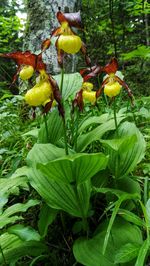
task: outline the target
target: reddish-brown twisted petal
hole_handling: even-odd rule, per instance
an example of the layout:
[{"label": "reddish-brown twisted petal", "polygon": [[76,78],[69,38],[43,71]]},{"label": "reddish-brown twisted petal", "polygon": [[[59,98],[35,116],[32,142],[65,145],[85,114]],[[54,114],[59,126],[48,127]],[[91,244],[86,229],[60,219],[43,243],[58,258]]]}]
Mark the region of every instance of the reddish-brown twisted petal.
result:
[{"label": "reddish-brown twisted petal", "polygon": [[49,75],[49,81],[52,87],[54,99],[56,100],[58,104],[58,109],[60,114],[64,119],[64,112],[65,114],[62,102],[62,97],[60,92],[59,89],[57,82]]},{"label": "reddish-brown twisted petal", "polygon": [[62,34],[62,30],[61,27],[57,27],[59,28],[54,29],[51,34],[51,37],[58,36]]},{"label": "reddish-brown twisted petal", "polygon": [[67,20],[67,21],[71,27],[75,27],[81,29],[83,29],[83,24],[82,24],[80,11],[73,13],[64,13],[64,15]]},{"label": "reddish-brown twisted petal", "polygon": [[83,28],[83,23],[82,25],[80,11],[73,13],[63,13],[60,11],[58,12],[57,13],[57,18],[60,24],[62,24],[62,22],[68,22],[69,26],[71,27],[75,27],[81,29]]},{"label": "reddish-brown twisted petal", "polygon": [[109,77],[107,77],[102,83],[101,87],[96,91],[96,98],[97,98],[102,94],[104,86],[109,82]]},{"label": "reddish-brown twisted petal", "polygon": [[87,80],[98,75],[102,72],[102,67],[98,65],[90,69],[92,70],[92,71],[83,77],[84,81],[88,81]]},{"label": "reddish-brown twisted petal", "polygon": [[82,45],[80,50],[84,56],[85,57],[85,61],[87,66],[91,66],[91,61],[88,55],[87,56],[87,51],[86,46],[84,42],[82,42]]},{"label": "reddish-brown twisted petal", "polygon": [[51,44],[51,40],[49,39],[47,39],[43,41],[41,47],[42,52],[43,52],[49,48]]},{"label": "reddish-brown twisted petal", "polygon": [[44,107],[43,113],[48,113],[49,112],[51,108],[53,103],[53,99],[49,101]]},{"label": "reddish-brown twisted petal", "polygon": [[83,90],[81,89],[78,93],[77,91],[75,98],[72,103],[72,114],[74,112],[74,108],[77,107],[80,109],[78,110],[82,112],[84,107],[83,98]]},{"label": "reddish-brown twisted petal", "polygon": [[18,66],[23,65],[29,65],[31,66],[36,70],[46,69],[46,65],[43,63],[42,58],[42,53],[41,53],[38,55],[33,54],[29,51],[21,52],[23,51],[18,51],[16,52],[8,53],[4,54],[0,54],[1,57],[13,59],[16,63]]},{"label": "reddish-brown twisted petal", "polygon": [[131,90],[125,82],[126,81],[121,80],[118,76],[115,76],[115,80],[119,82],[120,86],[121,84],[123,88],[124,87],[127,91],[129,97],[131,101],[132,106],[134,106],[134,98],[133,94]]},{"label": "reddish-brown twisted petal", "polygon": [[111,59],[110,62],[101,70],[108,74],[112,73],[116,73],[116,72],[118,69],[118,62],[116,58],[115,57]]},{"label": "reddish-brown twisted petal", "polygon": [[17,65],[30,65],[34,68],[35,68],[36,62],[36,57],[38,57],[34,54],[33,54],[29,51],[21,52],[23,51],[19,51],[15,52],[3,54],[0,54],[1,57],[9,58],[14,60],[15,61]]},{"label": "reddish-brown twisted petal", "polygon": [[57,59],[58,63],[62,69],[63,65],[64,53],[64,51],[58,48],[58,44],[59,36],[55,44],[57,51]]}]

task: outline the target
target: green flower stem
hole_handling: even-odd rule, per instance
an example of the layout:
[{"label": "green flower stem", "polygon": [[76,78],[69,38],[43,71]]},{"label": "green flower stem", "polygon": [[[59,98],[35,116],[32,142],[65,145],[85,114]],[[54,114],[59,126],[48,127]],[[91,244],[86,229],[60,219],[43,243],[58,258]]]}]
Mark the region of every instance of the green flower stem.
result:
[{"label": "green flower stem", "polygon": [[148,198],[149,184],[148,180],[149,182],[149,180],[147,176],[146,175],[144,182],[144,205],[146,205]]},{"label": "green flower stem", "polygon": [[116,102],[114,97],[114,120],[115,122],[116,132],[117,138],[118,136],[118,127],[116,113]]},{"label": "green flower stem", "polygon": [[64,74],[64,68],[62,66],[61,71],[61,78],[60,89],[61,95],[62,93],[63,88]]},{"label": "green flower stem", "polygon": [[66,125],[65,118],[63,118],[63,123],[64,135],[65,149],[66,155],[68,155],[69,154],[68,149],[67,136],[67,130]]},{"label": "green flower stem", "polygon": [[48,115],[44,114],[44,120],[46,133],[47,140],[48,142],[48,129],[47,120],[47,116]]},{"label": "green flower stem", "polygon": [[[106,102],[104,103],[108,106],[109,106],[108,102],[107,97],[104,92],[102,99],[104,99],[102,100]],[[99,88],[101,87],[100,76],[99,74],[97,80],[98,80],[98,84]]]},{"label": "green flower stem", "polygon": [[79,112],[80,111],[76,110],[76,115],[77,113],[76,118],[76,122],[75,135],[74,143],[75,151],[77,151],[77,140],[78,132],[79,118]]},{"label": "green flower stem", "polygon": [[[63,118],[62,116],[63,122],[64,135],[65,149],[66,155],[70,154],[68,152],[67,134],[67,129],[66,125],[65,114]],[[61,72],[61,76],[60,91],[62,95],[63,86],[64,76],[64,69],[62,66]],[[64,107],[64,103],[62,98],[62,104]]]}]

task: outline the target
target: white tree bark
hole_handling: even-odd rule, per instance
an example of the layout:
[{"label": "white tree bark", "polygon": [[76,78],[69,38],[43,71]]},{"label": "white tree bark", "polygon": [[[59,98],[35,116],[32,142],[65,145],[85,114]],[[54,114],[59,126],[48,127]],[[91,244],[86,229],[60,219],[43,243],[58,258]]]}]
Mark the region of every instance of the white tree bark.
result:
[{"label": "white tree bark", "polygon": [[[42,41],[43,41],[51,36],[50,35],[51,31],[59,25],[57,21],[56,14],[60,6],[62,12],[73,12],[77,11],[78,7],[77,4],[79,4],[79,0],[35,0],[28,0],[27,9],[27,27],[24,46],[24,50],[29,50],[33,52],[34,53],[38,53],[40,50]],[[52,73],[53,74],[59,73],[60,71],[57,61],[57,56],[55,47],[51,45],[51,46],[43,55],[43,59],[45,63],[46,63],[48,67],[48,71]],[[70,63],[69,69],[74,72],[75,65],[75,61],[73,60],[69,60],[73,63]]]}]

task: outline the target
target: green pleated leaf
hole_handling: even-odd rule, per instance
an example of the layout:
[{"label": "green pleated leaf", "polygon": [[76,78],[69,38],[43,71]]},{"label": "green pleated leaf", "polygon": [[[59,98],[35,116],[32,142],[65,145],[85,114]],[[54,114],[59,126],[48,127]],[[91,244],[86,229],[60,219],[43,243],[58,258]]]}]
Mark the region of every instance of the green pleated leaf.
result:
[{"label": "green pleated leaf", "polygon": [[[22,240],[17,236],[13,234],[5,233],[0,236],[0,245],[3,251],[4,256],[7,264],[10,265],[11,262],[15,261],[15,262],[20,258],[24,256],[37,256],[41,254],[45,251],[47,251],[47,247],[42,243],[39,241],[26,241]],[[4,264],[2,253],[0,253],[0,265],[5,265],[5,262]]]},{"label": "green pleated leaf", "polygon": [[[94,141],[99,140],[100,140],[103,135],[107,132],[115,129],[115,124],[114,119],[111,119],[103,123],[94,129],[87,133],[80,135],[77,140],[77,148],[78,152],[81,151],[85,150],[88,145]],[[119,126],[120,123],[124,118],[125,117],[119,117],[117,120]]]},{"label": "green pleated leaf", "polygon": [[100,140],[101,143],[108,147],[112,149],[112,150],[119,151],[119,149],[123,150],[121,149],[128,144],[128,149],[133,147],[137,140],[137,139],[136,135],[131,135],[133,136],[126,136],[119,139],[104,140]]},{"label": "green pleated leaf", "polygon": [[47,163],[58,158],[65,156],[65,150],[61,148],[59,148],[52,144],[46,143],[48,144],[35,144],[31,150],[28,154],[27,158],[27,162],[30,164],[43,163]]},{"label": "green pleated leaf", "polygon": [[103,254],[105,254],[108,243],[110,236],[111,230],[117,214],[121,204],[122,204],[122,202],[127,200],[130,199],[137,199],[138,196],[135,194],[131,195],[133,194],[129,194],[125,193],[123,195],[119,197],[119,199],[115,202],[115,206],[114,208],[110,219],[109,222],[106,233],[103,246]]},{"label": "green pleated leaf", "polygon": [[56,217],[57,213],[57,210],[50,208],[47,204],[43,204],[43,205],[40,211],[38,223],[38,227],[41,237],[45,237],[47,233],[48,229],[48,226],[53,222]]},{"label": "green pleated leaf", "polygon": [[[63,100],[67,100],[68,98],[68,97],[72,96],[72,98],[74,98],[76,93],[77,92],[81,89],[83,81],[83,80],[82,76],[78,73],[73,73],[71,74],[64,74],[63,82],[63,86],[62,93]],[[53,76],[54,78],[57,82],[60,88],[61,80],[61,76],[60,74],[58,75]]]},{"label": "green pleated leaf", "polygon": [[119,249],[116,253],[115,258],[115,263],[124,263],[129,262],[135,258],[137,257],[139,252],[140,246],[135,245],[130,243],[128,243],[126,244]]},{"label": "green pleated leaf", "polygon": [[118,214],[127,221],[128,221],[136,225],[144,227],[145,225],[144,221],[138,216],[132,212],[124,209],[119,209],[119,210]]},{"label": "green pleated leaf", "polygon": [[78,262],[86,266],[119,266],[119,265],[115,263],[116,250],[118,250],[123,246],[129,243],[137,246],[142,244],[142,234],[140,230],[136,226],[129,224],[131,223],[126,222],[122,219],[117,218],[114,223],[112,227],[111,234],[111,238],[110,236],[105,254],[104,256],[102,252],[102,251],[104,240],[106,234],[107,226],[108,226],[106,222],[100,225],[99,229],[101,233],[99,233],[91,239],[90,240],[84,239],[78,239],[75,243],[73,247],[73,252],[75,257],[77,261]]},{"label": "green pleated leaf", "polygon": [[34,128],[36,129],[33,129],[21,135],[24,137],[25,136],[31,136],[37,139],[38,135],[39,128],[38,130],[38,128]]},{"label": "green pleated leaf", "polygon": [[[16,194],[16,190],[18,192],[20,187],[23,188],[27,188],[27,181],[28,181],[26,176],[22,176],[19,173],[19,177],[13,177],[13,176],[9,178],[0,178],[0,213],[1,215],[4,206],[7,202],[10,194]],[[23,173],[22,175],[24,175],[24,171]]]},{"label": "green pleated leaf", "polygon": [[57,109],[56,109],[51,112],[48,113],[45,118],[46,118],[47,122],[47,127],[44,122],[42,124],[39,130],[38,137],[38,142],[41,143],[50,143],[54,144],[58,142],[63,135],[63,123],[62,118],[59,114]]},{"label": "green pleated leaf", "polygon": [[[81,200],[79,200],[78,191],[79,190],[75,188],[75,186],[68,184],[66,184],[60,181],[58,182],[52,180],[44,175],[38,170],[34,168],[31,168],[28,175],[30,183],[41,196],[50,207],[56,209],[60,209],[65,211],[72,215],[79,217],[83,217],[83,206],[80,206],[79,201],[81,202]],[[82,188],[83,191],[84,189],[84,196],[83,200],[84,206],[89,206],[89,199],[91,191],[91,185],[89,181],[89,180],[81,184]],[[87,213],[88,207],[84,207],[84,213],[85,211],[87,216]]]},{"label": "green pleated leaf", "polygon": [[80,207],[80,210],[82,214],[82,217],[86,217],[88,213],[89,208],[89,204],[91,192],[91,184],[89,180],[87,180],[87,181],[83,183],[78,185],[77,188],[77,192],[76,192],[78,203]]},{"label": "green pleated leaf", "polygon": [[104,154],[100,153],[96,153],[94,154],[76,154],[60,158],[61,159],[54,160],[46,164],[38,164],[37,166],[40,171],[48,178],[52,180],[60,181],[66,183],[76,182],[78,184],[83,182],[95,175],[99,170],[105,169],[108,161],[108,159]]},{"label": "green pleated leaf", "polygon": [[21,175],[20,177],[12,178],[11,177],[6,179],[7,178],[0,178],[0,194],[2,195],[7,194],[8,196],[11,192],[12,193],[13,188],[16,187],[22,187],[26,186],[27,181],[27,177],[23,176],[23,178]]},{"label": "green pleated leaf", "polygon": [[12,223],[16,222],[17,220],[21,220],[23,219],[21,215],[17,216],[19,215],[13,215],[20,212],[26,212],[28,208],[32,207],[40,203],[40,201],[36,200],[29,200],[28,202],[23,204],[24,203],[18,203],[11,206],[6,209],[0,216],[0,229],[9,224]]},{"label": "green pleated leaf", "polygon": [[[102,124],[109,121],[110,120],[114,119],[114,115],[112,114],[107,113],[103,114],[99,116],[93,116],[88,118],[82,122],[81,123],[79,126],[78,133],[82,133],[83,131],[87,129],[89,130],[89,126],[90,127],[95,124]],[[124,117],[124,115],[123,114],[119,114],[118,112],[117,117],[118,118]]]},{"label": "green pleated leaf", "polygon": [[97,193],[101,193],[106,194],[107,193],[111,193],[117,196],[118,198],[124,194],[124,191],[118,189],[108,188],[102,188],[104,187],[101,188],[93,187],[93,191]]},{"label": "green pleated leaf", "polygon": [[[118,133],[120,138],[128,137],[124,140],[124,141],[120,146],[118,151],[114,151],[114,149],[110,148],[109,153],[110,157],[109,162],[109,167],[112,173],[118,178],[122,177],[126,175],[132,171],[136,166],[143,158],[145,153],[145,145],[146,147],[145,141],[143,136],[135,125],[135,124],[128,122],[124,122],[119,128]],[[135,135],[136,137],[136,142],[135,139]]]},{"label": "green pleated leaf", "polygon": [[150,244],[150,240],[149,238],[145,240],[139,251],[138,256],[136,261],[135,266],[142,266],[146,264],[144,263],[146,259],[146,257],[149,251]]},{"label": "green pleated leaf", "polygon": [[29,226],[25,226],[22,224],[17,224],[12,226],[7,229],[8,233],[17,235],[21,240],[28,241],[32,241],[30,240],[36,241],[40,241],[41,237],[37,231],[31,227]]},{"label": "green pleated leaf", "polygon": [[146,214],[147,218],[146,216],[147,222],[147,226],[150,227],[150,200],[149,198],[147,202],[146,203],[146,207],[145,205],[146,210]]}]

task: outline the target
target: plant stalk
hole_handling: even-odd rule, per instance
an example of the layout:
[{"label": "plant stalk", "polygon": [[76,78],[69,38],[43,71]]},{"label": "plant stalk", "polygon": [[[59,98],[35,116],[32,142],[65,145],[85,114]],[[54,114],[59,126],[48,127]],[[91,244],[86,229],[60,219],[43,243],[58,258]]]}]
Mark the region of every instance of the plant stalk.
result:
[{"label": "plant stalk", "polygon": [[48,142],[48,131],[47,118],[46,114],[44,114],[44,120],[46,133],[47,140]]},{"label": "plant stalk", "polygon": [[79,118],[79,112],[77,109],[76,115],[77,113],[76,118],[76,123],[75,134],[75,138],[74,143],[75,151],[77,151],[77,140],[78,132]]},{"label": "plant stalk", "polygon": [[67,156],[69,154],[68,149],[67,136],[67,131],[66,126],[65,117],[63,118],[63,122],[64,136],[65,148],[65,152]]},{"label": "plant stalk", "polygon": [[114,97],[114,118],[116,130],[116,134],[118,138],[118,126],[117,122],[116,109],[116,102]]},{"label": "plant stalk", "polygon": [[[70,154],[68,152],[67,134],[67,130],[65,118],[65,114],[63,118],[62,116],[63,122],[64,135],[65,149],[66,155]],[[60,91],[62,95],[63,86],[64,76],[64,69],[62,66],[61,71],[61,76]],[[64,107],[64,103],[62,98],[62,104]]]}]

